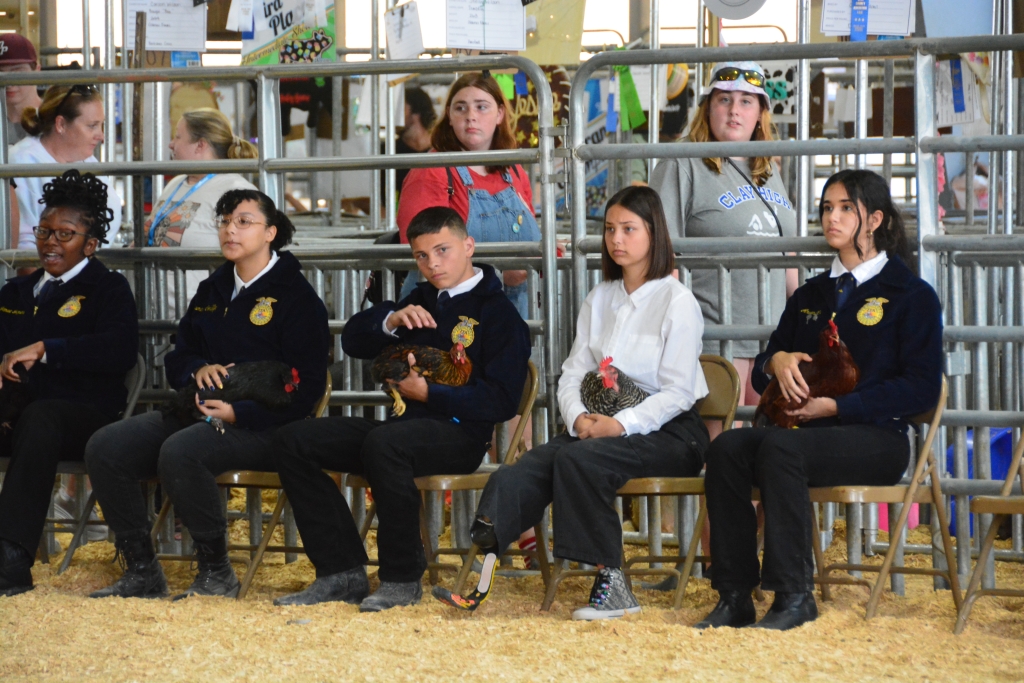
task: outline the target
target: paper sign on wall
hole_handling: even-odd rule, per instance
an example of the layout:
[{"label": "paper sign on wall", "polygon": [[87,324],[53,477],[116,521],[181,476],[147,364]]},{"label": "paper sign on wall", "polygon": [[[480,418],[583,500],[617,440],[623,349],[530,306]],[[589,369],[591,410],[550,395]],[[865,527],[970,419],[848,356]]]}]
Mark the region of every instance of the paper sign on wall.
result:
[{"label": "paper sign on wall", "polygon": [[394,8],[385,14],[385,23],[388,58],[394,60],[416,59],[424,50],[421,27],[419,17],[417,4],[415,0]]},{"label": "paper sign on wall", "polygon": [[980,118],[979,107],[978,90],[974,74],[960,58],[936,61],[935,77],[936,125],[942,127],[970,123]]},{"label": "paper sign on wall", "polygon": [[446,43],[448,48],[495,51],[521,51],[525,49],[525,9],[520,0],[447,0]]},{"label": "paper sign on wall", "polygon": [[207,32],[207,8],[205,4],[194,6],[192,0],[129,0],[127,9],[129,13],[127,44],[134,49],[135,37],[135,17],[137,12],[145,12],[147,17],[146,36],[146,49],[157,51],[182,51],[205,52],[205,43]]},{"label": "paper sign on wall", "polygon": [[[915,31],[916,17],[914,0],[867,0],[867,10],[866,35],[881,35],[904,36],[910,35]],[[853,3],[849,0],[823,0],[821,15],[821,33],[828,36],[850,36],[853,16]]]}]

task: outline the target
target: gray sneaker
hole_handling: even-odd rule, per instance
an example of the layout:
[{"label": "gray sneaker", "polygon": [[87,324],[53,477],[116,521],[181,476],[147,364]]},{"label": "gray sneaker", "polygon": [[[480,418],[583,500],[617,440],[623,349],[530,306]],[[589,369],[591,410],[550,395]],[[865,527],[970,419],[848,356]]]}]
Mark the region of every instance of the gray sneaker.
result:
[{"label": "gray sneaker", "polygon": [[303,591],[284,596],[274,600],[273,604],[277,606],[310,605],[326,602],[340,601],[352,604],[360,604],[369,593],[369,585],[364,566],[360,566],[355,568],[323,577],[318,578]]},{"label": "gray sneaker", "polygon": [[619,618],[627,614],[641,613],[641,609],[631,590],[630,583],[620,568],[603,568],[599,570],[591,591],[589,606],[574,610],[572,620],[595,620]]},{"label": "gray sneaker", "polygon": [[376,592],[362,601],[359,608],[359,612],[379,612],[393,607],[414,605],[418,603],[422,596],[422,585],[420,581],[413,582],[382,582]]}]

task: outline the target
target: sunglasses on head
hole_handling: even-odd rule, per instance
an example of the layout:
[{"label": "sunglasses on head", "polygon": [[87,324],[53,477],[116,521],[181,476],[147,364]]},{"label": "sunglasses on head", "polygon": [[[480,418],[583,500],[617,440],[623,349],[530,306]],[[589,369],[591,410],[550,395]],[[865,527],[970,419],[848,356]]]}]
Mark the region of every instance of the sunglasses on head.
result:
[{"label": "sunglasses on head", "polygon": [[97,87],[93,85],[72,85],[62,98],[55,110],[56,112],[60,112],[69,96],[73,93],[77,92],[85,96],[98,93],[99,91]]},{"label": "sunglasses on head", "polygon": [[741,77],[747,82],[752,85],[759,88],[763,88],[765,82],[762,74],[754,70],[744,70],[734,67],[730,67],[719,70],[715,75],[712,82],[729,82],[734,81]]}]

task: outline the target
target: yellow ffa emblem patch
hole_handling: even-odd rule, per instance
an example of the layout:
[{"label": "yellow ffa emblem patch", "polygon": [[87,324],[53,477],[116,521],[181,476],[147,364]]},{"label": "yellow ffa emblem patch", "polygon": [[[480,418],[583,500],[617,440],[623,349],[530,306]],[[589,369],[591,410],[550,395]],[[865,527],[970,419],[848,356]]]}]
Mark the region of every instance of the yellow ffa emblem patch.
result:
[{"label": "yellow ffa emblem patch", "polygon": [[254,325],[261,326],[270,322],[273,316],[273,310],[271,305],[278,300],[268,297],[261,297],[257,299],[257,303],[250,313],[250,320]]},{"label": "yellow ffa emblem patch", "polygon": [[453,329],[451,337],[453,343],[460,343],[465,347],[469,347],[473,342],[475,338],[474,327],[480,323],[466,316],[459,316],[460,322]]},{"label": "yellow ffa emblem patch", "polygon": [[861,309],[857,312],[857,320],[862,324],[866,326],[871,326],[875,325],[881,321],[884,313],[882,304],[889,302],[884,298],[879,297],[877,298],[869,298]]},{"label": "yellow ffa emblem patch", "polygon": [[76,295],[68,299],[58,310],[58,316],[65,318],[70,318],[76,316],[81,310],[81,305],[80,300],[84,299],[84,296]]}]

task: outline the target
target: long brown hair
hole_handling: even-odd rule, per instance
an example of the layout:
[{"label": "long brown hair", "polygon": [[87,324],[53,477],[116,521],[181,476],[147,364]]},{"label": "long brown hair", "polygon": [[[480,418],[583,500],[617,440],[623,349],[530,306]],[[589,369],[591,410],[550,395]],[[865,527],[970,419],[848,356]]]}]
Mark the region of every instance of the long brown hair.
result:
[{"label": "long brown hair", "polygon": [[[667,221],[660,197],[656,191],[646,186],[630,186],[621,190],[608,200],[605,210],[605,217],[612,207],[619,206],[639,216],[648,229],[650,243],[645,281],[657,280],[670,275],[675,267],[675,258],[667,225]],[[623,278],[623,268],[613,260],[608,250],[606,241],[602,236],[601,249],[602,271],[604,281],[619,280]]]},{"label": "long brown hair", "polygon": [[[512,131],[510,106],[500,87],[493,77],[479,72],[469,72],[458,78],[450,88],[442,116],[433,127],[431,135],[431,144],[433,149],[440,152],[451,152],[462,151],[466,149],[456,135],[450,121],[450,110],[454,97],[462,90],[468,87],[475,87],[488,93],[495,101],[504,114],[495,131],[490,149],[497,150],[516,149],[518,145]],[[508,165],[502,166],[486,166],[487,173],[501,172],[509,169]]]},{"label": "long brown hair", "polygon": [[[710,101],[714,93],[713,89],[700,103],[688,136],[690,142],[710,142],[715,140],[710,128]],[[752,141],[776,140],[776,130],[771,118],[770,110],[765,104],[763,98],[758,97],[761,108],[760,117],[751,137]],[[750,162],[750,168],[753,182],[759,186],[763,186],[772,174],[770,157],[753,157]],[[717,174],[722,174],[722,158],[715,157],[702,159],[706,166]]]},{"label": "long brown hair", "polygon": [[57,117],[62,115],[69,123],[80,116],[82,105],[95,101],[102,101],[102,96],[99,90],[93,86],[73,85],[75,86],[52,86],[48,88],[38,109],[30,107],[25,109],[22,114],[21,123],[26,132],[33,136],[46,136],[53,132]]}]

